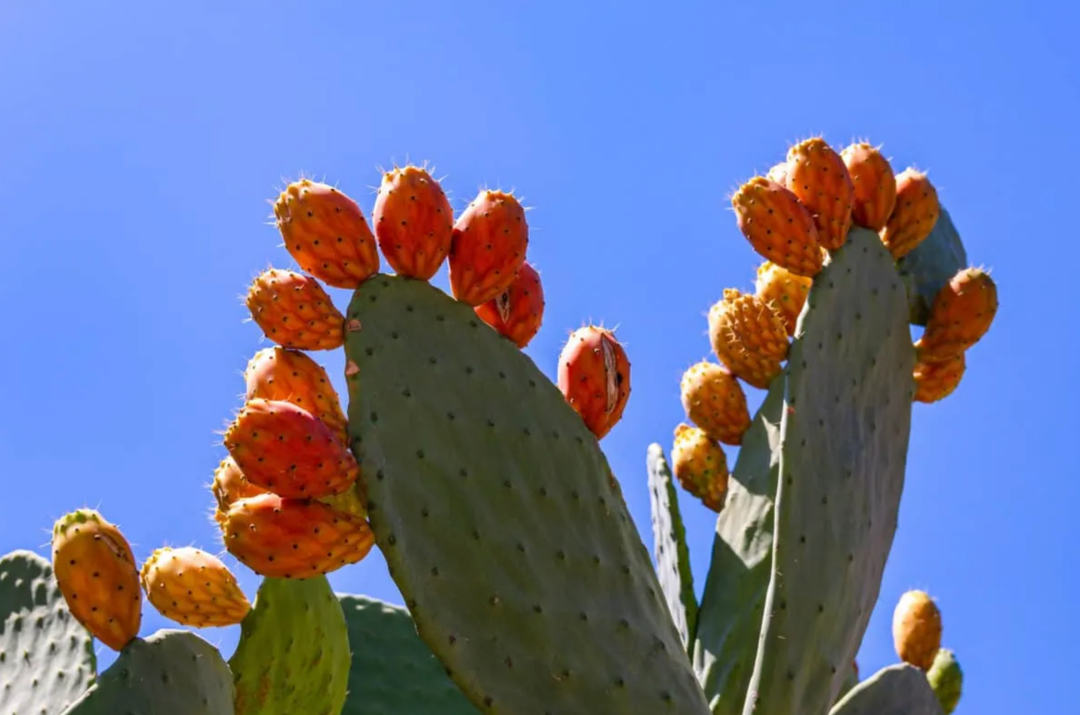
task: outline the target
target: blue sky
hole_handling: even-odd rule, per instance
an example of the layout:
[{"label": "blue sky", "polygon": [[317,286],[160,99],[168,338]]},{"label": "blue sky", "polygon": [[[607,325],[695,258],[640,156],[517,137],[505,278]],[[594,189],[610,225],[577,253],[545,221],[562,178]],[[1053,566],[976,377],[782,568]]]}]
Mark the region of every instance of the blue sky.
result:
[{"label": "blue sky", "polygon": [[[961,713],[1064,712],[1080,626],[1075,553],[1080,530],[1070,515],[1080,497],[1074,455],[1077,340],[1069,325],[1076,283],[1068,267],[1074,243],[1080,61],[1073,30],[1080,12],[1065,4],[952,3],[760,2],[625,2],[153,3],[99,3],[11,2],[0,4],[0,204],[4,253],[2,382],[0,552],[29,547],[45,554],[52,520],[74,507],[94,505],[124,529],[141,559],[163,544],[218,548],[206,485],[224,452],[217,434],[239,405],[245,361],[265,343],[239,300],[250,278],[267,265],[293,266],[268,221],[270,196],[301,172],[335,183],[370,212],[381,167],[408,160],[432,162],[458,210],[483,186],[515,188],[532,208],[530,258],[542,273],[548,302],[545,326],[527,351],[550,377],[567,332],[589,320],[617,326],[633,363],[633,394],[621,424],[603,442],[645,540],[652,548],[643,460],[648,442],[669,443],[682,414],[677,388],[683,369],[709,353],[704,314],[726,286],[750,289],[758,259],[737,230],[727,197],[740,182],[774,164],[794,141],[818,132],[839,148],[858,137],[882,144],[895,166],[928,169],[975,262],[992,268],[1002,306],[991,332],[971,352],[961,389],[941,404],[916,406],[900,529],[859,661],[865,674],[894,661],[889,625],[895,599],[910,586],[928,589],[944,611],[945,643],[956,650],[967,675]],[[401,602],[378,553],[331,578],[336,588]],[[699,590],[707,567],[714,516],[684,498]],[[344,395],[342,353],[317,353]],[[231,653],[237,629],[201,632]],[[170,625],[147,606],[144,632]],[[237,566],[250,597],[257,577]]]}]

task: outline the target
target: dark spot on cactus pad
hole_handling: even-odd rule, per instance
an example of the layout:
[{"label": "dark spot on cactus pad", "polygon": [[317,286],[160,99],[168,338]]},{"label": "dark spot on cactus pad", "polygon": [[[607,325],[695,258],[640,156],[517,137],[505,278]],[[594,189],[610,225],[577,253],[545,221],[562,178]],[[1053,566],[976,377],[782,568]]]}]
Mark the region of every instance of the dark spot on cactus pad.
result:
[{"label": "dark spot on cactus pad", "polygon": [[378,416],[377,412],[373,411],[372,411],[369,416],[370,422],[374,424],[378,422]]}]

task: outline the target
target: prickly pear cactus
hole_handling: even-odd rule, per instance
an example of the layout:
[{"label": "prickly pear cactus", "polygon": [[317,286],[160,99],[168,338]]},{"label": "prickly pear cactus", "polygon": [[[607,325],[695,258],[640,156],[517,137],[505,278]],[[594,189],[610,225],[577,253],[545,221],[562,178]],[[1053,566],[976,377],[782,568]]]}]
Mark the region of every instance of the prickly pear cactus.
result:
[{"label": "prickly pear cactus", "polygon": [[955,274],[968,266],[966,250],[949,213],[942,207],[938,218],[928,238],[898,262],[897,266],[908,290],[909,308],[909,318],[912,324],[925,326],[929,317],[931,306],[938,291],[950,281]]},{"label": "prickly pear cactus", "polygon": [[670,468],[660,445],[649,446],[647,461],[650,495],[652,506],[652,520],[657,573],[669,609],[685,646],[690,643],[695,630],[698,608],[693,582],[685,530],[677,500],[677,492]]},{"label": "prickly pear cactus", "polygon": [[830,715],[944,715],[942,710],[928,682],[924,672],[908,664],[897,664],[883,669],[857,685],[831,709]]},{"label": "prickly pear cactus", "polygon": [[377,275],[356,291],[346,316],[350,431],[367,485],[370,518],[377,542],[422,636],[472,702],[483,712],[523,715],[563,712],[700,714],[709,712],[644,547],[597,441],[551,381],[513,344],[482,323],[471,309],[422,281]]},{"label": "prickly pear cactus", "polygon": [[19,549],[0,558],[0,715],[18,715],[22,713],[38,715],[57,715],[86,691],[95,681],[97,668],[91,635],[76,620],[68,609],[48,561],[35,553]]}]

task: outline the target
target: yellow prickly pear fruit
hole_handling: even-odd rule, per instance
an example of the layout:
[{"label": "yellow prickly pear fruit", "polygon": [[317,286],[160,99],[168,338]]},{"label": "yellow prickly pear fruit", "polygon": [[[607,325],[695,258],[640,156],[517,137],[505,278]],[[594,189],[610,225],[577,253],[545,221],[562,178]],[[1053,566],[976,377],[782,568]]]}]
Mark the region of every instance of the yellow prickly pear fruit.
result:
[{"label": "yellow prickly pear fruit", "polygon": [[786,185],[808,209],[817,228],[820,245],[830,250],[836,250],[844,244],[852,223],[852,214],[855,198],[853,182],[844,161],[836,151],[819,136],[802,141],[790,148],[787,155],[787,166]]},{"label": "yellow prickly pear fruit", "polygon": [[932,403],[943,399],[952,393],[959,385],[965,372],[966,364],[965,355],[961,353],[940,362],[930,363],[916,363],[913,373],[916,385],[915,401],[926,403]]},{"label": "yellow prickly pear fruit", "polygon": [[209,553],[193,547],[171,548],[165,547],[155,550],[143,565],[140,576],[141,583],[149,601],[162,615],[181,624],[200,628],[236,625],[247,615],[251,606],[235,577],[221,560]]},{"label": "yellow prickly pear fruit", "polygon": [[290,402],[310,412],[331,428],[342,443],[348,444],[347,423],[338,394],[334,388],[325,369],[305,353],[279,347],[269,347],[259,351],[250,359],[244,374],[246,389],[245,399],[249,401],[258,398]]},{"label": "yellow prickly pear fruit", "polygon": [[853,222],[858,225],[879,233],[884,228],[895,207],[897,195],[896,177],[890,164],[879,149],[864,142],[850,144],[840,153],[853,182],[854,191]]},{"label": "yellow prickly pear fruit", "polygon": [[725,454],[722,447],[701,429],[684,424],[679,424],[674,431],[675,437],[672,453],[672,465],[673,471],[680,484],[686,491],[699,499],[708,508],[717,512],[721,510],[728,485],[729,473]]},{"label": "yellow prickly pear fruit", "polygon": [[282,346],[303,350],[329,350],[341,347],[344,343],[344,316],[337,310],[325,289],[312,277],[291,271],[278,269],[267,269],[253,281],[246,298],[246,304],[254,320],[269,339]]},{"label": "yellow prickly pear fruit", "polygon": [[681,381],[681,401],[688,419],[704,431],[711,439],[735,446],[740,445],[743,435],[750,425],[751,420],[744,392],[737,379],[725,367],[706,361],[701,361],[686,370]]},{"label": "yellow prickly pear fruit", "polygon": [[931,307],[929,318],[922,337],[916,342],[917,356],[920,362],[939,362],[958,355],[973,346],[988,332],[998,309],[998,297],[996,285],[988,273],[980,269],[969,267],[958,272],[937,294]]},{"label": "yellow prickly pear fruit", "polygon": [[759,255],[799,275],[811,277],[817,274],[823,266],[823,256],[816,226],[812,216],[794,193],[784,186],[772,180],[758,176],[750,179],[739,188],[732,197],[732,204],[740,231]]},{"label": "yellow prickly pear fruit", "polygon": [[139,572],[129,543],[116,526],[107,521],[100,513],[91,509],[78,509],[58,519],[54,524],[52,538],[52,563],[59,587],[73,616],[96,638],[114,650],[120,651],[137,636],[141,625],[142,592],[139,583]]},{"label": "yellow prickly pear fruit", "polygon": [[929,236],[940,214],[940,205],[936,190],[925,174],[909,167],[896,176],[896,201],[894,209],[885,226],[880,232],[881,239],[895,259],[899,260],[908,254]]},{"label": "yellow prickly pear fruit", "polygon": [[795,274],[769,261],[765,261],[758,267],[755,288],[757,297],[774,309],[782,319],[788,336],[793,336],[798,318],[805,304],[813,279]]},{"label": "yellow prickly pear fruit", "polygon": [[929,670],[941,645],[942,633],[942,619],[938,607],[926,592],[919,590],[909,590],[901,596],[894,611],[892,629],[895,650],[900,659],[925,671]]},{"label": "yellow prickly pear fruit", "polygon": [[708,316],[710,341],[716,355],[733,374],[758,389],[766,389],[770,383],[782,370],[782,361],[786,358],[789,346],[786,329],[780,315],[754,294],[742,294],[735,288],[724,289],[724,298],[712,306]]}]

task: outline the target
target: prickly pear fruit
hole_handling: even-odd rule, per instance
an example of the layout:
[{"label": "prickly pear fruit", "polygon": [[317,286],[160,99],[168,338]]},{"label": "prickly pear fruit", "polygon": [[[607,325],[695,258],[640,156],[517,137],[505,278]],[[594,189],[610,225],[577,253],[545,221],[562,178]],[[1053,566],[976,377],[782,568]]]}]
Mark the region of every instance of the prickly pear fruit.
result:
[{"label": "prickly pear fruit", "polygon": [[164,616],[181,624],[201,628],[235,625],[245,618],[251,606],[235,577],[221,560],[206,551],[192,547],[171,548],[165,547],[155,550],[144,563],[140,575],[142,586],[150,603]]},{"label": "prickly pear fruit", "polygon": [[359,518],[366,519],[368,515],[367,497],[362,480],[358,480],[353,486],[341,493],[324,496],[317,499],[317,501]]},{"label": "prickly pear fruit", "polygon": [[289,402],[256,398],[246,402],[225,433],[224,444],[247,480],[254,485],[283,496],[295,498],[314,498],[341,493],[353,485],[359,475],[359,467],[351,451],[338,439],[330,428],[311,413]]},{"label": "prickly pear fruit", "polygon": [[529,238],[529,231],[524,209],[513,195],[499,191],[486,190],[481,192],[457,219],[454,226],[449,258],[449,282],[454,298],[475,307],[495,298],[509,287],[525,259]]},{"label": "prickly pear fruit", "polygon": [[803,310],[813,279],[795,274],[770,261],[766,261],[758,267],[755,286],[756,296],[775,310],[782,319],[788,336],[793,336],[799,316]]},{"label": "prickly pear fruit", "polygon": [[284,240],[285,246],[302,270],[333,287],[355,289],[379,269],[380,262],[375,240],[362,211],[355,201],[336,188],[323,183],[302,179],[289,184],[273,204],[277,226]]},{"label": "prickly pear fruit", "polygon": [[328,573],[347,565],[359,562],[369,553],[374,543],[374,534],[365,520],[313,500],[287,498],[268,493],[235,501],[229,507],[224,526],[226,548],[241,562],[261,576],[273,578],[308,578]]},{"label": "prickly pear fruit", "polygon": [[844,244],[852,223],[852,213],[855,197],[853,182],[844,161],[836,151],[819,136],[802,141],[790,148],[787,155],[786,185],[808,209],[817,228],[819,244],[828,250],[836,250]]},{"label": "prickly pear fruit", "polygon": [[55,522],[52,534],[52,564],[59,587],[73,616],[96,638],[114,650],[121,650],[138,635],[141,624],[142,593],[139,583],[139,573],[130,545],[119,529],[95,510],[84,508],[66,514]]},{"label": "prickly pear fruit", "polygon": [[731,198],[740,231],[758,254],[798,275],[814,277],[823,267],[823,256],[816,226],[811,215],[793,192],[778,183],[757,175],[744,183]]},{"label": "prickly pear fruit", "polygon": [[479,317],[498,332],[508,338],[521,348],[525,348],[541,328],[545,304],[543,291],[539,273],[525,260],[511,285],[498,296],[474,308]]},{"label": "prickly pear fruit", "polygon": [[453,210],[440,184],[423,168],[409,165],[384,172],[372,214],[378,244],[387,261],[398,275],[429,281],[439,269],[450,250],[454,223]]},{"label": "prickly pear fruit", "polygon": [[879,233],[885,226],[895,207],[897,190],[896,178],[891,166],[879,149],[865,142],[858,142],[850,145],[841,152],[841,156],[847,168],[854,187],[854,204],[852,214],[854,223]]},{"label": "prickly pear fruit", "polygon": [[726,456],[721,445],[708,436],[702,429],[690,426],[684,423],[677,426],[675,430],[675,439],[672,451],[672,466],[675,476],[686,491],[699,499],[708,508],[717,512],[721,510],[727,489],[729,477]]},{"label": "prickly pear fruit", "polygon": [[348,443],[347,423],[338,394],[334,388],[325,369],[305,353],[278,347],[270,347],[258,351],[249,361],[244,374],[247,401],[258,398],[270,400],[282,400],[290,402],[312,413],[328,426],[343,443]]},{"label": "prickly pear fruit", "polygon": [[943,399],[952,393],[960,384],[966,368],[966,360],[963,352],[939,362],[925,363],[920,362],[915,365],[913,374],[916,386],[914,401],[926,403],[932,403]]},{"label": "prickly pear fruit", "polygon": [[960,354],[974,345],[988,332],[998,309],[998,297],[996,284],[987,272],[977,268],[969,267],[958,272],[937,294],[931,307],[929,318],[922,336],[916,343],[918,359],[923,362],[939,362]]},{"label": "prickly pear fruit", "polygon": [[330,350],[344,345],[344,317],[334,306],[330,297],[316,279],[296,272],[278,269],[269,269],[256,277],[249,289],[246,304],[254,320],[269,339],[282,346],[303,350]]},{"label": "prickly pear fruit", "polygon": [[930,668],[941,644],[942,632],[942,623],[940,611],[928,594],[919,590],[910,590],[901,596],[894,611],[892,627],[894,644],[897,655],[904,661],[925,671]]},{"label": "prickly pear fruit", "polygon": [[744,392],[737,379],[724,367],[708,361],[700,361],[685,371],[681,380],[681,399],[687,418],[700,428],[712,439],[730,445],[740,445],[744,434],[751,424],[751,420]]},{"label": "prickly pear fruit", "polygon": [[566,400],[582,418],[588,428],[601,440],[621,418],[630,393],[630,365],[625,350],[610,330],[595,326],[585,326],[572,333],[560,354],[557,375],[557,383]]},{"label": "prickly pear fruit", "polygon": [[880,232],[881,239],[895,259],[903,258],[929,236],[940,214],[940,205],[936,190],[925,174],[909,167],[896,176],[896,201],[894,209],[885,226]]},{"label": "prickly pear fruit", "polygon": [[760,389],[766,389],[772,381],[782,370],[782,361],[786,358],[789,346],[786,329],[781,316],[760,298],[752,294],[744,294],[733,288],[724,289],[724,298],[712,306],[708,316],[710,341],[716,355],[735,376]]},{"label": "prickly pear fruit", "polygon": [[266,493],[266,490],[254,485],[249,481],[231,456],[228,456],[218,464],[211,486],[211,490],[215,498],[216,504],[214,517],[219,526],[223,525],[226,513],[230,504],[239,499]]},{"label": "prickly pear fruit", "polygon": [[781,185],[786,187],[788,172],[788,162],[785,160],[772,166],[766,175],[767,179]]},{"label": "prickly pear fruit", "polygon": [[952,650],[942,648],[938,650],[931,667],[927,674],[928,681],[945,714],[949,715],[954,712],[962,695],[963,679],[963,672]]}]

